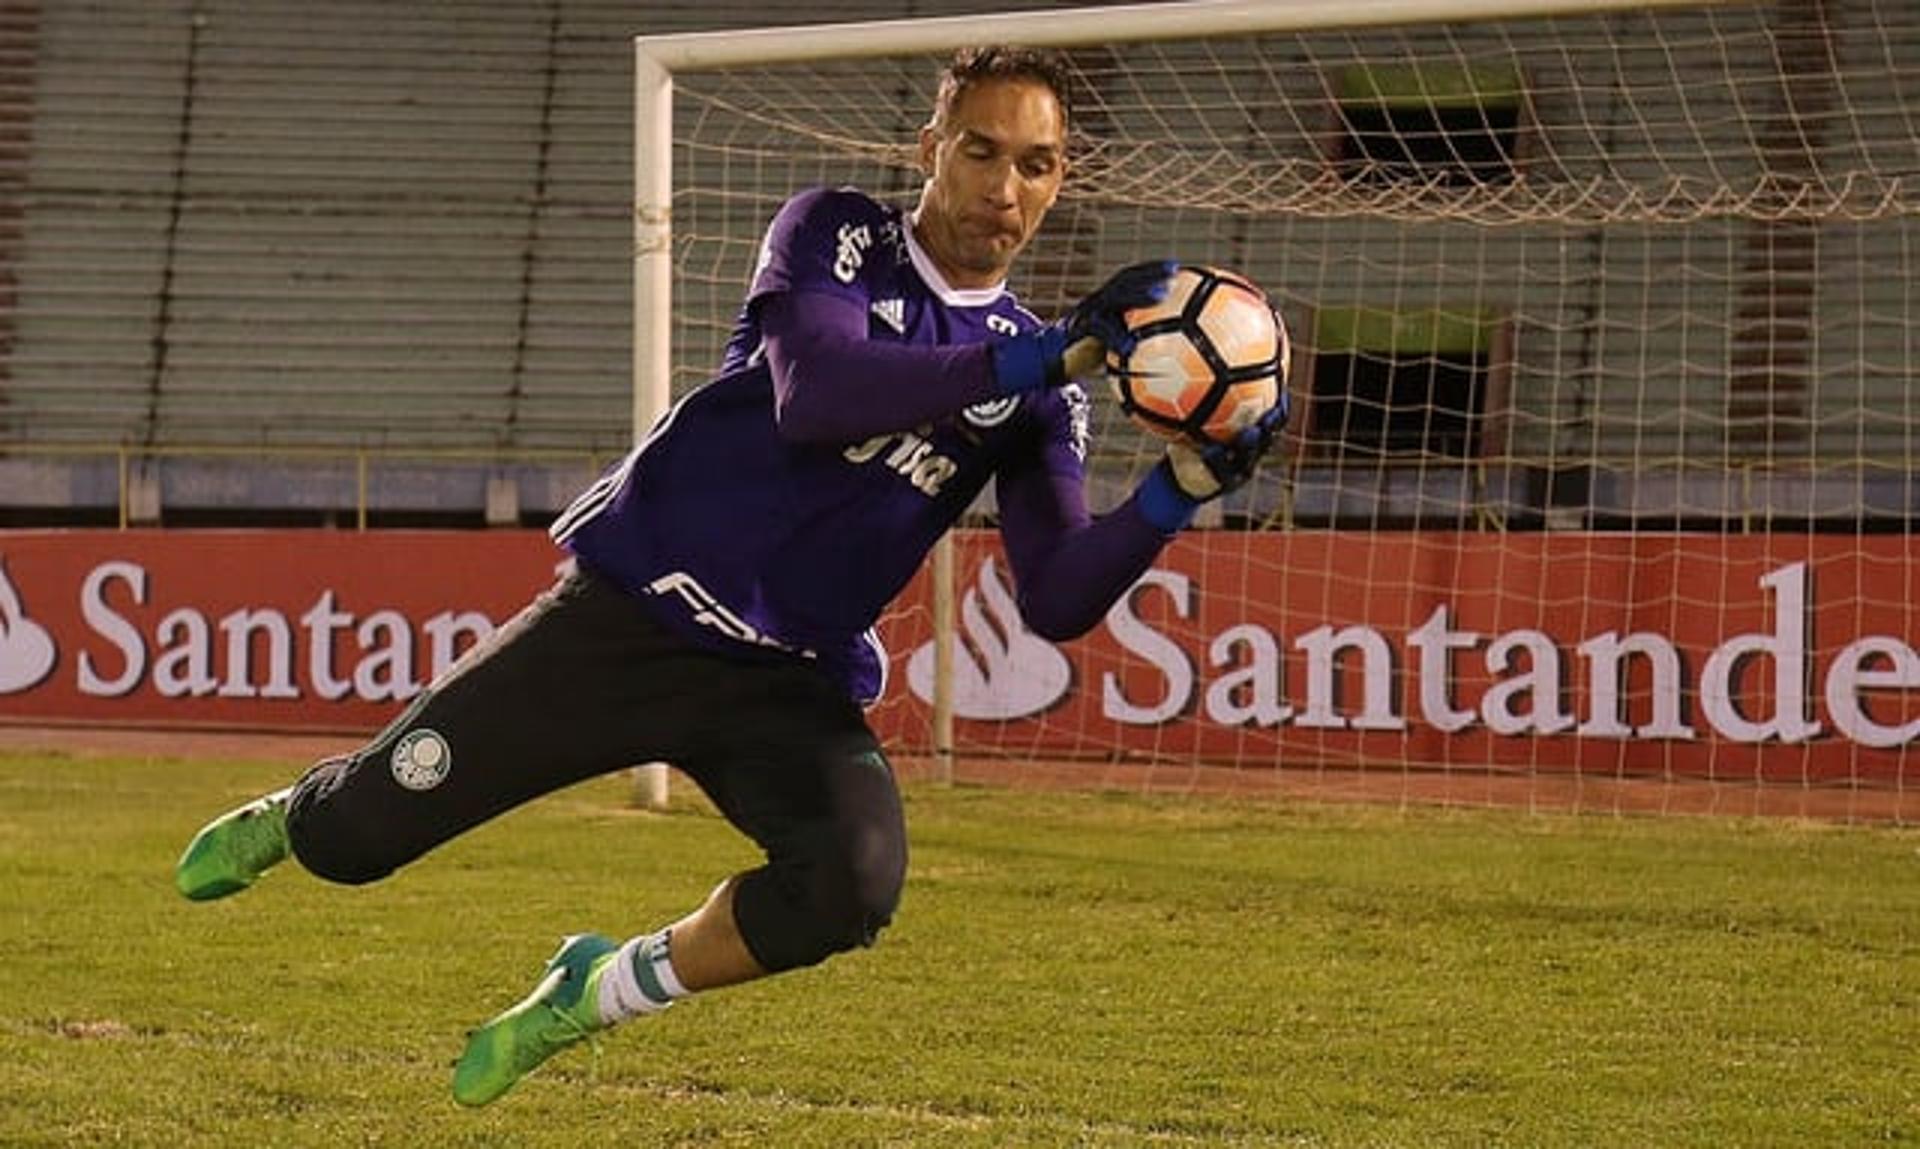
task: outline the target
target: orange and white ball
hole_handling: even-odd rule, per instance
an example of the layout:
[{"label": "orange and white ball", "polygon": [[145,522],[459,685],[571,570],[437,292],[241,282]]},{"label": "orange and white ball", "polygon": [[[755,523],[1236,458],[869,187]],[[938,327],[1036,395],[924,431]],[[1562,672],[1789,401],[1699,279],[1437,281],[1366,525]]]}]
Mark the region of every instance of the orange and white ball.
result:
[{"label": "orange and white ball", "polygon": [[1128,356],[1108,352],[1108,378],[1123,410],[1141,427],[1164,438],[1204,443],[1226,441],[1280,403],[1286,386],[1290,348],[1285,326],[1261,289],[1243,275],[1215,268],[1181,266],[1164,300],[1126,313],[1128,328],[1138,341]]}]

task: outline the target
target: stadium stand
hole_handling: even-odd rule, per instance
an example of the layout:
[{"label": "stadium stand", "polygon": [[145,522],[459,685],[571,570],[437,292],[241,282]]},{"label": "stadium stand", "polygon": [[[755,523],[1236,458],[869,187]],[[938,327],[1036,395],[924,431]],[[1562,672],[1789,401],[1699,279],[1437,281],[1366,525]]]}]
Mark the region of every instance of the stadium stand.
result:
[{"label": "stadium stand", "polygon": [[84,520],[130,500],[134,517],[179,522],[324,517],[365,502],[376,512],[516,519],[549,515],[631,439],[631,36],[781,21],[874,19],[1009,6],[886,2],[814,4],[787,16],[747,3],[507,2],[196,3],[110,0],[90,5],[6,4],[0,15],[0,124],[10,133],[0,160],[0,322],[0,514],[16,522]]},{"label": "stadium stand", "polygon": [[[90,4],[0,3],[0,521],[332,521],[346,513],[510,522],[546,517],[631,438],[631,36],[796,21],[862,20],[1071,5],[999,0],[842,0],[786,11],[749,3],[457,0],[433,3],[105,0]],[[1309,451],[1293,475],[1291,512],[1305,521],[1399,522],[1430,507],[1451,518],[1491,505],[1517,526],[1567,510],[1601,524],[1640,516],[1726,520],[1788,515],[1842,525],[1914,515],[1911,239],[1912,32],[1884,0],[1729,7],[1708,26],[1737,43],[1764,22],[1781,57],[1718,77],[1713,39],[1569,52],[1514,27],[1461,28],[1462,52],[1525,60],[1536,155],[1555,157],[1570,188],[1602,176],[1628,188],[1813,188],[1836,199],[1820,212],[1746,210],[1667,218],[1659,204],[1631,203],[1624,222],[1567,213],[1523,219],[1362,220],[1336,203],[1245,213],[1205,246],[1283,292],[1293,316],[1384,298],[1411,312],[1504,291],[1515,352],[1484,408],[1510,469],[1362,465]],[[1196,67],[1179,80],[1194,108],[1267,108],[1264,139],[1307,155],[1328,128],[1326,85],[1340,70],[1335,51],[1288,66]],[[1038,252],[1022,291],[1044,309],[1101,263],[1099,214],[1065,203],[1055,217],[1087,224],[1068,257]],[[717,343],[737,294],[729,263],[708,297],[687,296],[679,331]],[[785,169],[721,204],[729,236],[791,188]],[[1169,236],[1175,216],[1148,211],[1113,234]],[[1692,115],[1669,78],[1697,72],[1710,102]],[[1149,127],[1212,132],[1151,105]],[[1633,108],[1587,106],[1604,90],[1636,93]]]}]

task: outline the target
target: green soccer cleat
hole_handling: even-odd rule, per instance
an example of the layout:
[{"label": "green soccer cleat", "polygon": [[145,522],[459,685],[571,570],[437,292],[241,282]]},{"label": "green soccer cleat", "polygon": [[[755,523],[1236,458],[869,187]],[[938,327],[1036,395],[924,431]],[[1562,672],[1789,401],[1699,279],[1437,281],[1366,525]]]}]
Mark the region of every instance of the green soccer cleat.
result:
[{"label": "green soccer cleat", "polygon": [[290,851],[286,822],[289,788],[265,795],[227,813],[204,826],[189,844],[176,865],[175,882],[181,894],[198,902],[221,898],[249,887],[268,869],[286,858]]},{"label": "green soccer cleat", "polygon": [[544,977],[526,998],[470,1033],[467,1044],[455,1067],[452,1090],[456,1102],[479,1107],[496,1099],[553,1054],[604,1027],[596,1014],[600,974],[612,961],[618,945],[602,935],[570,935],[547,965]]}]

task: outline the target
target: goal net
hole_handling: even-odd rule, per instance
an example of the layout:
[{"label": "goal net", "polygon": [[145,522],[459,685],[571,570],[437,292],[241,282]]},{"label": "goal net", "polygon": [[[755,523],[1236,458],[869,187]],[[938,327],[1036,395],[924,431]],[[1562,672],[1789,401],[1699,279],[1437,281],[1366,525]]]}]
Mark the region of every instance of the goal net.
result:
[{"label": "goal net", "polygon": [[[768,219],[784,197],[805,186],[848,184],[909,205],[921,186],[912,147],[931,104],[941,37],[1065,45],[1077,80],[1073,176],[1012,285],[1036,312],[1055,315],[1121,264],[1160,255],[1239,269],[1270,290],[1293,333],[1294,420],[1273,463],[1183,537],[1089,637],[1056,647],[1021,626],[987,496],[955,539],[950,613],[930,569],[885,622],[894,673],[874,721],[902,757],[950,752],[958,775],[1105,785],[1343,790],[1394,797],[1624,805],[1773,800],[1867,812],[1904,791],[1920,708],[1914,601],[1916,202],[1920,197],[1920,13],[1893,0],[1634,6],[1544,2],[1504,4],[1368,4],[1156,5],[966,21],[912,21],[898,53],[848,35],[776,40],[783,62],[673,69],[671,238],[641,199],[643,264],[652,238],[671,259],[671,390],[697,386],[717,361]],[[1159,456],[1097,385],[1090,493],[1097,510],[1117,504]],[[1167,38],[1224,11],[1218,35]],[[1145,11],[1161,35],[1133,30]]]}]

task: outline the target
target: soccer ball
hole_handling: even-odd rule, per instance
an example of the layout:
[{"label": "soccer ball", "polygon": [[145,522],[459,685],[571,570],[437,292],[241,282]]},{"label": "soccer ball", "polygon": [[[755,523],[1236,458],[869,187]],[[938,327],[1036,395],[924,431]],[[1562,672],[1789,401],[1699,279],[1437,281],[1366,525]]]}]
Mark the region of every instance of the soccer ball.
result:
[{"label": "soccer ball", "polygon": [[1181,266],[1162,301],[1126,312],[1125,321],[1136,343],[1127,356],[1108,351],[1106,372],[1121,409],[1139,426],[1161,437],[1204,445],[1226,441],[1283,401],[1289,368],[1289,342],[1285,326],[1261,289],[1243,276],[1218,268]]}]

